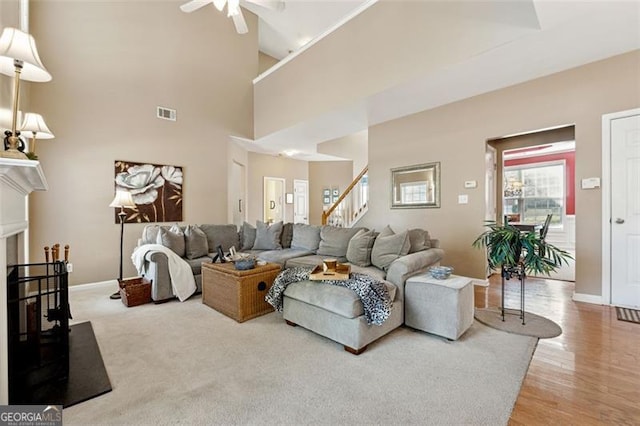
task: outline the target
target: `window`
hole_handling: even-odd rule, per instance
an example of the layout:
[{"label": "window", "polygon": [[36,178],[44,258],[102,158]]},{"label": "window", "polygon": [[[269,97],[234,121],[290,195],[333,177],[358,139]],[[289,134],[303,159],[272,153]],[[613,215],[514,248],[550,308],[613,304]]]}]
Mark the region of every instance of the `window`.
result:
[{"label": "window", "polygon": [[563,216],[565,212],[565,166],[564,161],[559,163],[535,163],[509,167],[505,168],[504,177],[505,186],[503,210],[504,214],[526,223],[543,223],[548,214],[553,214],[551,225],[561,225]]}]

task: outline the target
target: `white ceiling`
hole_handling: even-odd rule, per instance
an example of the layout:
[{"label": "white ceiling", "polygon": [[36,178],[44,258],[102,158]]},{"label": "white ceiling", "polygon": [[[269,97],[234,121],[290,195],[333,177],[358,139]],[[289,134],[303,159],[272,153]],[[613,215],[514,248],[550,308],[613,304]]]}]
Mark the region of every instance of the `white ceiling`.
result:
[{"label": "white ceiling", "polygon": [[[278,153],[288,150],[299,152],[292,157],[307,160],[326,160],[331,157],[316,155],[316,144],[357,132],[376,124],[533,79],[640,48],[640,0],[612,1],[573,1],[517,0],[533,4],[538,29],[480,54],[471,56],[454,64],[445,64],[418,79],[405,82],[342,107],[276,132],[255,141],[244,140],[241,144],[252,151]],[[288,0],[284,12],[267,11],[263,8],[256,13],[273,28],[267,31],[291,35],[279,44],[275,38],[268,37],[260,41],[261,49],[267,49],[275,55],[284,49],[290,49],[295,40],[291,33],[312,37],[311,33],[324,30],[332,19],[338,20],[362,6],[363,1],[310,1]],[[267,15],[282,13],[283,22],[277,22]],[[504,16],[505,22],[514,22],[522,16]],[[283,61],[295,60],[295,52]],[[306,27],[308,21],[315,25],[322,21],[322,25]],[[261,21],[261,36],[265,26]],[[275,43],[268,47],[264,43]]]},{"label": "white ceiling", "polygon": [[259,6],[262,0],[252,0],[241,3],[243,7],[259,16],[259,47],[262,52],[278,59],[282,59],[324,32],[361,5],[365,0],[285,0],[285,7],[281,10],[277,10]]}]

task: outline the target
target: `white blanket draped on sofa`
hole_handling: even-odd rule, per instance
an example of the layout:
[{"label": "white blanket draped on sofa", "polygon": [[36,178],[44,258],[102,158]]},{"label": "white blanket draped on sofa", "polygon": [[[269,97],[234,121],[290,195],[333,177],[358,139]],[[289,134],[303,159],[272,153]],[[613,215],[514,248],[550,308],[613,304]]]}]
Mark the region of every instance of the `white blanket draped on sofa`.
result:
[{"label": "white blanket draped on sofa", "polygon": [[167,255],[168,261],[168,268],[174,293],[181,302],[189,298],[197,289],[193,273],[189,264],[169,248],[156,244],[147,244],[135,248],[131,258],[139,274],[143,274],[144,269],[145,255],[150,251],[159,251]]}]

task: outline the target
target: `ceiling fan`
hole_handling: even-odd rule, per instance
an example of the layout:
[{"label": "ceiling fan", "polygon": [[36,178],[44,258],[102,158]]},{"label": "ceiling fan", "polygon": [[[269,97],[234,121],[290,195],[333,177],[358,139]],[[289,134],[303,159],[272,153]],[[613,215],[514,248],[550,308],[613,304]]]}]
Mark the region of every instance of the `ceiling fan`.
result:
[{"label": "ceiling fan", "polygon": [[[192,0],[180,6],[180,8],[183,12],[190,13],[197,10],[206,5],[212,3],[219,11],[223,11],[225,4],[227,7],[227,16],[232,17],[237,33],[241,34],[245,34],[249,31],[240,7],[240,0]],[[243,0],[244,2],[257,4],[257,5],[271,9],[278,10],[284,10],[284,0]]]}]

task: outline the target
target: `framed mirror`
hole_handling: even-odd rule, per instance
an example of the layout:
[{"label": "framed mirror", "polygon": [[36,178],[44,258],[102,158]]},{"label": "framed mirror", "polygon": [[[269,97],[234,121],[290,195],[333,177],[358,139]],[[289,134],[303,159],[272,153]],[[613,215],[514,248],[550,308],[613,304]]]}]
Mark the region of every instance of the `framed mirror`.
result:
[{"label": "framed mirror", "polygon": [[391,201],[391,208],[440,208],[440,162],[429,163],[391,169],[392,188]]},{"label": "framed mirror", "polygon": [[264,177],[263,219],[264,223],[275,223],[281,221],[285,221],[285,178],[269,177]]}]

